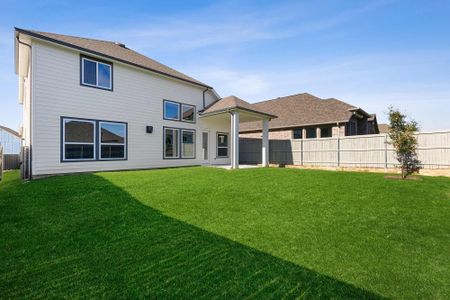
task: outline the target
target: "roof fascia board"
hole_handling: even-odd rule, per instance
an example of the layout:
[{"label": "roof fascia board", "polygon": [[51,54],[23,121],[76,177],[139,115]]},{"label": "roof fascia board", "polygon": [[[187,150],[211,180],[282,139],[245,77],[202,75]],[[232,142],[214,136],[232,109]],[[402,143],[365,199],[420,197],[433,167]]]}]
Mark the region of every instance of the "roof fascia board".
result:
[{"label": "roof fascia board", "polygon": [[277,116],[266,113],[260,112],[245,108],[237,106],[238,107],[226,108],[220,110],[214,111],[210,113],[203,113],[199,116],[207,117],[205,116],[210,116],[219,114],[224,113],[241,110],[247,112],[253,113],[253,114],[261,116],[265,116],[271,119],[277,118]]}]

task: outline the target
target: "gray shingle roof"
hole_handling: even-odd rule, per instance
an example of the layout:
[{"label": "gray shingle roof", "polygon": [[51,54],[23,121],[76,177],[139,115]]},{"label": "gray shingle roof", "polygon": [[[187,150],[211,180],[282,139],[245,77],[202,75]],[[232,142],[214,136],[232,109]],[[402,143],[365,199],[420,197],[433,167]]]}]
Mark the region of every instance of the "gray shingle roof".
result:
[{"label": "gray shingle roof", "polygon": [[[260,102],[252,104],[253,109],[262,110],[278,116],[278,118],[271,121],[269,124],[270,129],[323,124],[330,124],[340,122],[347,122],[352,115],[352,111],[360,109],[354,106],[334,98],[326,99],[322,99],[307,93],[302,93]],[[249,122],[247,123],[242,123],[240,127],[241,132],[262,130],[260,122]]]},{"label": "gray shingle roof", "polygon": [[222,112],[233,109],[242,109],[247,111],[254,112],[260,114],[266,115],[272,118],[276,118],[277,116],[273,114],[262,109],[257,108],[253,105],[235,96],[229,96],[221,99],[215,102],[200,113],[204,115]]},{"label": "gray shingle roof", "polygon": [[389,125],[387,124],[378,124],[379,132],[382,133],[388,133],[389,131]]},{"label": "gray shingle roof", "polygon": [[16,31],[38,38],[53,42],[77,49],[82,50],[113,59],[148,70],[174,78],[205,87],[211,87],[191,77],[184,74],[126,47],[122,44],[116,42],[79,37],[59,34],[39,31],[16,28]]}]

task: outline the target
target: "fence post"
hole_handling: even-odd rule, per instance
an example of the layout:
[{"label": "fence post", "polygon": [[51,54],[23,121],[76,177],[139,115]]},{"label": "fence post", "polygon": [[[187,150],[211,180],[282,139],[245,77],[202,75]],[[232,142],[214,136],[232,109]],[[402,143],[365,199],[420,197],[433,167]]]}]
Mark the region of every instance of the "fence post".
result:
[{"label": "fence post", "polygon": [[388,163],[387,144],[388,144],[387,139],[387,133],[385,136],[384,147],[385,145],[384,149],[385,148],[384,154],[385,152],[385,172],[387,169],[388,164],[387,161]]},{"label": "fence post", "polygon": [[301,166],[303,166],[303,137],[302,135],[301,144]]},{"label": "fence post", "polygon": [[337,166],[340,167],[340,138],[338,135],[337,142]]},{"label": "fence post", "polygon": [[3,147],[4,146],[0,145],[0,180],[2,180],[3,172]]}]

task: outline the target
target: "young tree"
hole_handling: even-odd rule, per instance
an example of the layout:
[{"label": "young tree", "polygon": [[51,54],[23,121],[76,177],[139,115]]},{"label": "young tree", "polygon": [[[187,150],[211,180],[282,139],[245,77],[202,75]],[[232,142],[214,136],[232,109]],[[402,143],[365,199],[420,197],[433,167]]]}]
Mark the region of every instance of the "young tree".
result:
[{"label": "young tree", "polygon": [[421,163],[418,159],[417,152],[417,140],[414,134],[418,129],[418,124],[414,120],[408,121],[406,120],[407,116],[403,114],[397,109],[396,110],[390,105],[388,114],[390,123],[388,134],[395,151],[397,160],[399,161],[401,170],[401,177],[404,179],[411,174],[418,171],[421,167]]}]

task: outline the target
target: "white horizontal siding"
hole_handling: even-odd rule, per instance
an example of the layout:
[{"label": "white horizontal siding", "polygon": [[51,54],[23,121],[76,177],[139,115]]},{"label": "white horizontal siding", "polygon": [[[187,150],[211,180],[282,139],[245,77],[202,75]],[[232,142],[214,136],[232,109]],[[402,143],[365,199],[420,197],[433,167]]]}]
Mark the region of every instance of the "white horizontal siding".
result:
[{"label": "white horizontal siding", "polygon": [[[104,170],[165,167],[202,164],[201,133],[204,129],[225,131],[229,131],[229,123],[225,122],[213,124],[216,128],[206,128],[202,120],[198,118],[196,124],[163,120],[163,98],[195,105],[198,111],[203,108],[203,88],[180,82],[127,65],[113,62],[113,85],[114,91],[110,91],[87,87],[80,85],[80,52],[42,42],[33,42],[33,79],[33,175]],[[60,116],[128,122],[128,161],[60,162]],[[163,126],[196,129],[196,159],[163,160]],[[147,134],[144,127],[148,125],[154,126],[153,134]],[[210,144],[211,158],[215,147],[215,139],[210,139],[214,144]],[[212,94],[206,93],[208,103],[212,100]],[[222,163],[229,163],[228,159]]]}]

